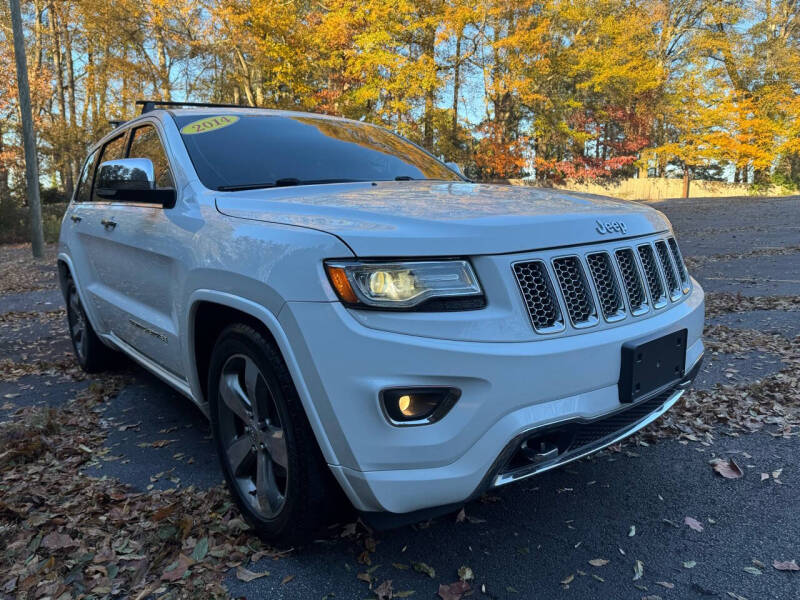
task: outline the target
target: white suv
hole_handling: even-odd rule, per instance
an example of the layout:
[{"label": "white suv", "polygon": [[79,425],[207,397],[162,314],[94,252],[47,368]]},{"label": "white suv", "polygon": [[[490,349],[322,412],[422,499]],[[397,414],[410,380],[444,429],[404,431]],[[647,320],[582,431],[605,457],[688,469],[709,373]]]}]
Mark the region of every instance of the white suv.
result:
[{"label": "white suv", "polygon": [[241,510],[261,535],[274,540],[306,539],[324,523],[341,492],[376,524],[418,519],[453,508],[490,489],[551,469],[623,439],[670,409],[698,370],[703,351],[704,294],[687,272],[667,218],[644,205],[553,190],[475,184],[406,139],[370,124],[320,115],[203,105],[146,104],[142,115],[121,125],[92,147],[62,226],[58,262],[73,343],[80,363],[88,372],[100,369],[115,349],[129,356],[195,402],[209,416],[225,477]]}]

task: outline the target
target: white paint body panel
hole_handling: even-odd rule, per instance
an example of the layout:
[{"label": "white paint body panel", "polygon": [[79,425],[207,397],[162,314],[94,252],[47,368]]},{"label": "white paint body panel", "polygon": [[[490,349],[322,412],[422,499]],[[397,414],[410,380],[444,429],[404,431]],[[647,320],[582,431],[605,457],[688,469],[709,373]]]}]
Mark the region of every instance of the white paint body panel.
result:
[{"label": "white paint body panel", "polygon": [[[534,333],[510,266],[512,262],[606,249],[662,238],[672,227],[663,215],[643,205],[557,191],[457,183],[401,182],[307,186],[229,193],[212,192],[200,184],[171,116],[162,110],[131,122],[156,124],[168,153],[178,193],[177,205],[171,209],[128,203],[71,203],[62,226],[59,257],[70,269],[93,327],[108,344],[119,348],[206,409],[193,353],[195,310],[199,302],[216,302],[256,317],[271,332],[283,354],[325,458],[355,506],[361,510],[404,512],[462,501],[473,493],[502,449],[521,431],[572,417],[597,417],[619,408],[620,347],[627,341],[688,328],[687,368],[702,355],[703,293],[696,281],[681,300],[640,317],[552,335]],[[470,259],[486,295],[488,306],[476,312],[412,313],[348,310],[340,304],[324,273],[324,259],[457,256]],[[398,428],[386,422],[378,402],[378,392],[387,386],[442,385],[461,388],[463,396],[442,420],[427,426]],[[597,222],[625,222],[625,233],[600,234]],[[118,225],[111,231],[99,224],[102,219],[113,219]]]}]

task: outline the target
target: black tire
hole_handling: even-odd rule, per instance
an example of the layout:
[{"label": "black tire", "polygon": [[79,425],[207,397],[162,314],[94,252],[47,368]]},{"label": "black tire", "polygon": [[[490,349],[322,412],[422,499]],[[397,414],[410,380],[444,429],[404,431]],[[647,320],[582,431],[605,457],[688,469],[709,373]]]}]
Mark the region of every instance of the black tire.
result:
[{"label": "black tire", "polygon": [[70,278],[67,283],[67,295],[66,302],[68,329],[76,357],[82,369],[88,373],[96,373],[106,370],[112,363],[118,353],[104,344],[96,334],[87,316],[80,300],[74,281]]},{"label": "black tire", "polygon": [[[211,425],[220,462],[230,491],[238,507],[248,522],[263,539],[273,543],[300,545],[312,540],[314,535],[330,522],[342,493],[324,461],[287,368],[277,347],[258,330],[246,324],[234,324],[223,330],[216,342],[210,361],[208,377],[208,396]],[[259,487],[259,473],[265,483]],[[254,366],[259,375],[252,375]]]}]

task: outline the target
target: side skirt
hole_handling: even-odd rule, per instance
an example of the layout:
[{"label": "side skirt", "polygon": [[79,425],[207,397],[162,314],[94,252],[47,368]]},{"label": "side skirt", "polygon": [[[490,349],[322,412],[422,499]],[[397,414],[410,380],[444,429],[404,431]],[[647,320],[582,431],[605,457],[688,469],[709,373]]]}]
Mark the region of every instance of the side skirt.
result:
[{"label": "side skirt", "polygon": [[204,414],[208,417],[207,407],[203,404],[198,402],[194,397],[187,381],[170,372],[139,352],[113,333],[100,336],[109,344],[117,348],[148,371],[160,378],[160,379],[185,396],[198,406]]}]

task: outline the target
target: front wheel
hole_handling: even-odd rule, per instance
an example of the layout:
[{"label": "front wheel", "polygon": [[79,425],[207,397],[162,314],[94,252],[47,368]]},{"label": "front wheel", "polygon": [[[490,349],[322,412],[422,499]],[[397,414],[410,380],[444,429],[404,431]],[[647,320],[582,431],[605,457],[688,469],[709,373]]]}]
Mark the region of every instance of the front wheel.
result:
[{"label": "front wheel", "polygon": [[247,325],[237,324],[224,329],[217,341],[210,362],[208,385],[209,406],[212,428],[225,478],[239,508],[247,520],[263,538],[273,542],[304,543],[328,521],[340,493],[323,459],[289,373],[277,348],[257,330]]}]

